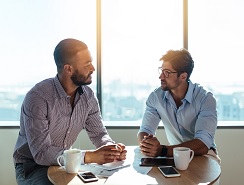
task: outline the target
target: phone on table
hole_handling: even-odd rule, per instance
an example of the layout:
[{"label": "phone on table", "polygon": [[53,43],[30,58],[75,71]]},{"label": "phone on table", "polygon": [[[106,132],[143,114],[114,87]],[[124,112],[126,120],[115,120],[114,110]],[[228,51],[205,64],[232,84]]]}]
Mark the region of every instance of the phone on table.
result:
[{"label": "phone on table", "polygon": [[159,171],[166,177],[179,177],[180,175],[180,173],[173,167],[168,167],[162,166],[164,167],[158,167]]},{"label": "phone on table", "polygon": [[166,157],[162,158],[141,158],[140,166],[159,166],[157,167],[162,166],[175,166],[173,157]]},{"label": "phone on table", "polygon": [[92,182],[97,181],[100,179],[98,177],[91,172],[90,171],[87,171],[83,172],[78,172],[78,174],[77,174],[80,179],[84,182]]}]

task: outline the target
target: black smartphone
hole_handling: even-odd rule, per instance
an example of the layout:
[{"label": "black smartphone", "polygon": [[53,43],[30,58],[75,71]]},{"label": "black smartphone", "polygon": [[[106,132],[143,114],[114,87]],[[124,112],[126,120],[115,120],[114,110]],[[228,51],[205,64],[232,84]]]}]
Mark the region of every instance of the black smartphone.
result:
[{"label": "black smartphone", "polygon": [[140,166],[175,166],[173,157],[164,157],[162,158],[141,158]]},{"label": "black smartphone", "polygon": [[166,177],[179,177],[180,175],[180,173],[173,167],[158,167],[159,171]]},{"label": "black smartphone", "polygon": [[90,171],[87,171],[83,172],[78,172],[78,174],[77,174],[80,179],[84,182],[92,182],[97,181],[100,179],[98,177],[91,172]]}]

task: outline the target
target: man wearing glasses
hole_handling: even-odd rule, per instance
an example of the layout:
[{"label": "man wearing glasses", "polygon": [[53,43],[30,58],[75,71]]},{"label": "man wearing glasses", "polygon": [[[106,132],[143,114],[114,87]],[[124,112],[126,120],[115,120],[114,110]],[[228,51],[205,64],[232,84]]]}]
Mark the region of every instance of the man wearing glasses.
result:
[{"label": "man wearing glasses", "polygon": [[[192,83],[190,77],[194,67],[194,62],[189,52],[185,49],[179,50],[170,50],[159,60],[163,62],[159,68],[161,87],[153,91],[149,96],[146,103],[146,108],[138,134],[138,139],[141,151],[144,155],[152,157],[163,156],[173,156],[173,148],[181,146],[188,147],[195,151],[195,155],[203,155],[208,154],[215,157],[220,162],[217,152],[214,137],[217,126],[217,117],[216,100],[211,92],[208,91],[198,84]],[[169,145],[163,144],[155,137],[156,130],[158,127],[160,121],[162,121],[164,126]]]}]

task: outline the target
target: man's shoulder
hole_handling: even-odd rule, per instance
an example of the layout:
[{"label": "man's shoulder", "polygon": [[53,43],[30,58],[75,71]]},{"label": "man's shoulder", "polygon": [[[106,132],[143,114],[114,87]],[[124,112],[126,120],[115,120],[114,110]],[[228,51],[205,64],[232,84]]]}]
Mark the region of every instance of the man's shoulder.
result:
[{"label": "man's shoulder", "polygon": [[49,90],[47,89],[43,89],[43,87],[52,87],[54,83],[54,78],[47,78],[49,79],[45,79],[35,84],[35,86],[31,89],[33,90],[37,89],[40,90],[41,88],[42,91]]},{"label": "man's shoulder", "polygon": [[86,85],[82,85],[84,86],[81,86],[83,90],[87,91],[88,92],[93,92],[92,88]]},{"label": "man's shoulder", "polygon": [[211,96],[211,99],[214,99],[214,95],[211,89],[205,86],[203,86],[197,83],[194,83],[193,85],[193,89],[192,93],[193,97],[202,99],[206,99],[208,97],[210,98]]},{"label": "man's shoulder", "polygon": [[152,91],[149,95],[148,100],[155,101],[153,102],[158,102],[159,99],[160,101],[163,100],[167,91],[162,90],[162,88],[160,87],[158,87]]},{"label": "man's shoulder", "polygon": [[54,80],[54,78],[47,78],[49,79],[45,79],[37,83],[32,87],[28,93],[28,94],[32,94],[32,93],[42,96],[52,95],[53,96],[55,91]]},{"label": "man's shoulder", "polygon": [[193,92],[198,93],[206,94],[211,93],[212,95],[212,90],[206,86],[201,85],[198,83],[192,83]]},{"label": "man's shoulder", "polygon": [[82,92],[80,92],[81,97],[82,96],[85,96],[87,99],[96,98],[96,95],[95,97],[94,92],[91,87],[87,86],[88,85],[84,85],[80,87],[80,88]]},{"label": "man's shoulder", "polygon": [[91,87],[87,86],[88,85],[84,85],[80,87],[82,89],[82,93],[84,93],[88,95],[92,94],[93,96],[94,92]]},{"label": "man's shoulder", "polygon": [[167,91],[165,91],[160,87],[158,87],[152,91],[151,94],[151,95],[156,96],[160,96],[160,97],[164,96]]},{"label": "man's shoulder", "polygon": [[163,91],[161,87],[158,87],[154,89],[152,93],[158,94],[161,93],[159,94],[166,92],[164,91]]}]

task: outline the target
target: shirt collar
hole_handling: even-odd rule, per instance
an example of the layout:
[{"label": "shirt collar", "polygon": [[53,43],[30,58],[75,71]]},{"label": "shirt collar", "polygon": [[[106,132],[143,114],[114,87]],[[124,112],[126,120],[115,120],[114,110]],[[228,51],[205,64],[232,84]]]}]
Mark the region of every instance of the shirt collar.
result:
[{"label": "shirt collar", "polygon": [[188,101],[190,103],[192,103],[192,98],[193,98],[192,94],[193,94],[194,87],[193,83],[189,80],[188,89],[186,95],[184,99]]},{"label": "shirt collar", "polygon": [[82,95],[84,91],[83,92],[83,87],[81,86],[79,86],[77,90],[80,96],[81,95]]},{"label": "shirt collar", "polygon": [[54,79],[54,83],[56,87],[57,91],[58,95],[59,93],[60,98],[66,98],[67,96],[67,94],[63,88],[58,78],[58,75],[56,75]]}]

